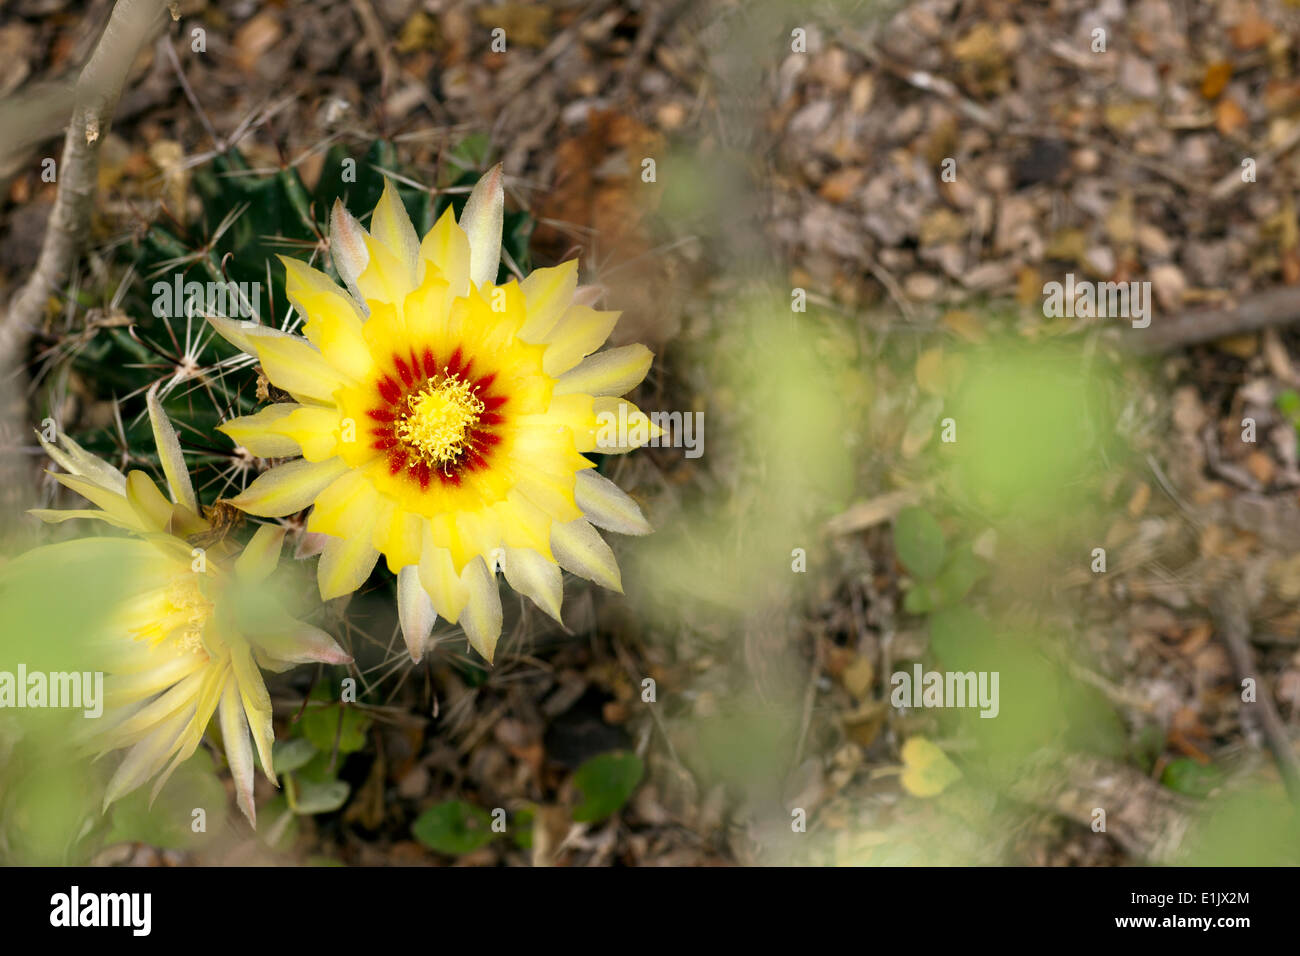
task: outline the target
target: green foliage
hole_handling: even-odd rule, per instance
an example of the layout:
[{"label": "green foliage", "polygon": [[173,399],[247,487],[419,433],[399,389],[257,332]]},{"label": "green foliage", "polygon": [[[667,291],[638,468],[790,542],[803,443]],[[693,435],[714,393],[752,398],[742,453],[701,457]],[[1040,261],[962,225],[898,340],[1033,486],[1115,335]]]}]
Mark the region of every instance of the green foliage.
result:
[{"label": "green foliage", "polygon": [[614,752],[599,755],[588,760],[575,773],[574,784],[583,793],[583,801],[575,809],[573,815],[575,821],[589,823],[600,822],[621,809],[639,784],[644,773],[643,761],[636,754],[624,752]]},{"label": "green foliage", "polygon": [[897,517],[894,528],[894,540],[899,559],[910,572],[918,578],[925,580],[936,576],[943,564],[946,554],[946,544],[943,531],[937,520],[927,511],[918,507],[910,507],[902,510]]},{"label": "green foliage", "polygon": [[453,800],[437,804],[424,811],[412,824],[412,834],[424,845],[438,852],[450,855],[462,855],[475,851],[492,840],[491,817],[486,811],[463,801]]},{"label": "green foliage", "polygon": [[[111,826],[104,840],[106,844],[126,842],[144,842],[160,848],[193,849],[223,830],[227,816],[229,802],[224,786],[216,775],[212,755],[201,747],[192,757],[178,768],[154,800],[150,799],[150,785],[145,785],[115,803],[112,808]],[[195,832],[195,810],[203,810],[203,832]]]},{"label": "green foliage", "polygon": [[1258,785],[1223,795],[1206,806],[1200,818],[1186,838],[1184,855],[1180,862],[1191,866],[1294,866],[1300,864],[1300,811],[1279,787]]},{"label": "green foliage", "polygon": [[1206,797],[1223,782],[1223,772],[1212,764],[1204,765],[1190,758],[1178,758],[1166,765],[1161,780],[1162,784],[1172,790],[1196,797]]},{"label": "green foliage", "polygon": [[900,561],[916,579],[904,597],[904,609],[913,614],[927,614],[958,604],[987,573],[986,564],[964,544],[950,549],[941,526],[931,513],[919,507],[910,507],[901,511],[896,520],[894,530],[895,547]]},{"label": "green foliage", "polygon": [[284,779],[284,792],[288,809],[299,816],[336,812],[347,802],[351,792],[349,784],[337,777],[347,755],[363,749],[372,719],[356,705],[341,702],[338,690],[322,683],[312,690],[305,713],[293,726],[290,739],[275,742],[273,758],[277,771]]},{"label": "green foliage", "polygon": [[318,685],[311,694],[311,700],[299,723],[302,735],[318,750],[325,754],[331,753],[336,749],[341,754],[348,754],[361,749],[365,743],[365,736],[372,720],[362,710],[353,705],[339,702],[338,694],[325,685]]}]

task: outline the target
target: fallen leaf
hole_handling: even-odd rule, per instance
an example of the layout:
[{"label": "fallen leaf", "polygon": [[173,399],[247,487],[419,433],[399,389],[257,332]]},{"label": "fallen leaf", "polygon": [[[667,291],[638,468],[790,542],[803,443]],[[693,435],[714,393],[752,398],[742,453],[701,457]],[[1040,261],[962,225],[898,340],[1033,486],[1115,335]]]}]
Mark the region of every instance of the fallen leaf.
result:
[{"label": "fallen leaf", "polygon": [[1201,95],[1208,100],[1212,100],[1218,97],[1226,87],[1233,73],[1232,64],[1228,61],[1217,61],[1207,66],[1200,88]]}]

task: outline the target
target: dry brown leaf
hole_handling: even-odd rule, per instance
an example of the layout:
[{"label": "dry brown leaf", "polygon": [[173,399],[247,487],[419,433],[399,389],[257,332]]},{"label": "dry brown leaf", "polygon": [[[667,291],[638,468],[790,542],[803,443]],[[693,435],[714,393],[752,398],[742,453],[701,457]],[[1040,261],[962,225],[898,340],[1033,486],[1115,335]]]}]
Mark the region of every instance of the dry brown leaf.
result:
[{"label": "dry brown leaf", "polygon": [[1225,97],[1218,102],[1215,107],[1215,125],[1221,135],[1230,136],[1248,124],[1248,117],[1242,108],[1230,97]]},{"label": "dry brown leaf", "polygon": [[1226,87],[1233,73],[1232,64],[1228,61],[1217,61],[1207,66],[1200,88],[1201,95],[1208,100],[1212,100],[1218,97]]}]

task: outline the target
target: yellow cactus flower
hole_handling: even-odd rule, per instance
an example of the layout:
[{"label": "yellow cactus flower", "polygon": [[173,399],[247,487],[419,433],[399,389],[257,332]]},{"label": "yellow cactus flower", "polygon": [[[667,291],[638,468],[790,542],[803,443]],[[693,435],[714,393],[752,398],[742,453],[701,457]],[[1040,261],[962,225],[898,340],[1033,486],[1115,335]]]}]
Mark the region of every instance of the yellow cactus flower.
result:
[{"label": "yellow cactus flower", "polygon": [[267,778],[276,785],[272,756],[273,731],[270,699],[258,666],[278,672],[300,662],[350,663],[351,659],[326,633],[289,615],[275,599],[265,600],[261,590],[278,562],[284,528],[262,524],[242,551],[218,533],[201,513],[176,436],[153,391],[148,393],[148,410],[171,500],[139,469],[125,474],[62,435],[59,448],[41,439],[48,454],[68,473],[51,473],[56,480],[99,506],[99,510],[37,510],[32,513],[50,523],[76,518],[96,518],[135,535],[130,539],[89,538],[45,547],[36,551],[79,546],[96,549],[133,568],[131,589],[120,597],[103,638],[90,647],[94,665],[105,673],[103,717],[90,723],[84,741],[91,752],[102,754],[129,747],[106,787],[104,807],[155,776],[154,796],[177,766],[193,755],[215,713],[242,811],[255,826],[253,743]]},{"label": "yellow cactus flower", "polygon": [[[259,475],[232,503],[255,516],[285,516],[314,505],[306,529],[328,536],[318,567],[319,590],[325,600],[354,591],[368,578],[381,553],[397,579],[399,621],[412,659],[419,661],[437,615],[462,626],[472,646],[491,662],[503,621],[495,570],[557,621],[561,616],[561,568],[621,591],[620,569],[596,527],[633,535],[651,530],[633,499],[596,472],[584,452],[624,453],[660,434],[643,413],[619,397],[643,380],[653,356],[643,345],[599,351],[620,314],[592,309],[590,292],[578,288],[576,260],[498,286],[504,196],[499,165],[474,187],[458,224],[449,209],[420,241],[392,184],[387,183],[367,231],[337,201],[330,216],[330,251],[345,288],[299,261],[284,257],[288,297],[305,321],[303,337],[248,323],[209,318],[224,338],[258,359],[268,380],[294,398],[226,423],[220,429],[255,456],[274,458],[301,456]],[[612,438],[609,423],[625,423]]]}]

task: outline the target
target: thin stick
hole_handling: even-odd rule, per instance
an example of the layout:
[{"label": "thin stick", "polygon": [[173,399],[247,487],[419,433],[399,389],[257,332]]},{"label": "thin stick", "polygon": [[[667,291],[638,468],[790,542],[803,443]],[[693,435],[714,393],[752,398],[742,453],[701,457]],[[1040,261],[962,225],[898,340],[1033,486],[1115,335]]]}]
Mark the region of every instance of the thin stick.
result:
[{"label": "thin stick", "polygon": [[1268,692],[1261,684],[1253,650],[1250,645],[1250,627],[1241,590],[1237,587],[1224,589],[1216,597],[1213,609],[1217,627],[1227,645],[1239,680],[1252,679],[1256,684],[1256,700],[1254,705],[1258,710],[1259,722],[1291,798],[1300,802],[1300,764],[1291,745],[1287,729],[1280,717]]},{"label": "thin stick", "polygon": [[0,329],[0,355],[17,361],[19,351],[43,312],[51,292],[58,289],[66,279],[88,233],[98,173],[98,154],[131,66],[162,20],[161,13],[169,5],[163,0],[117,0],[107,26],[77,82],[72,117],[67,128],[61,166],[58,172],[58,191],[35,270],[11,302]]},{"label": "thin stick", "polygon": [[1154,353],[1248,333],[1300,320],[1300,287],[1280,287],[1247,297],[1225,307],[1204,309],[1164,322],[1153,321],[1148,329],[1133,329],[1123,333],[1125,339],[1132,348],[1140,352]]}]

